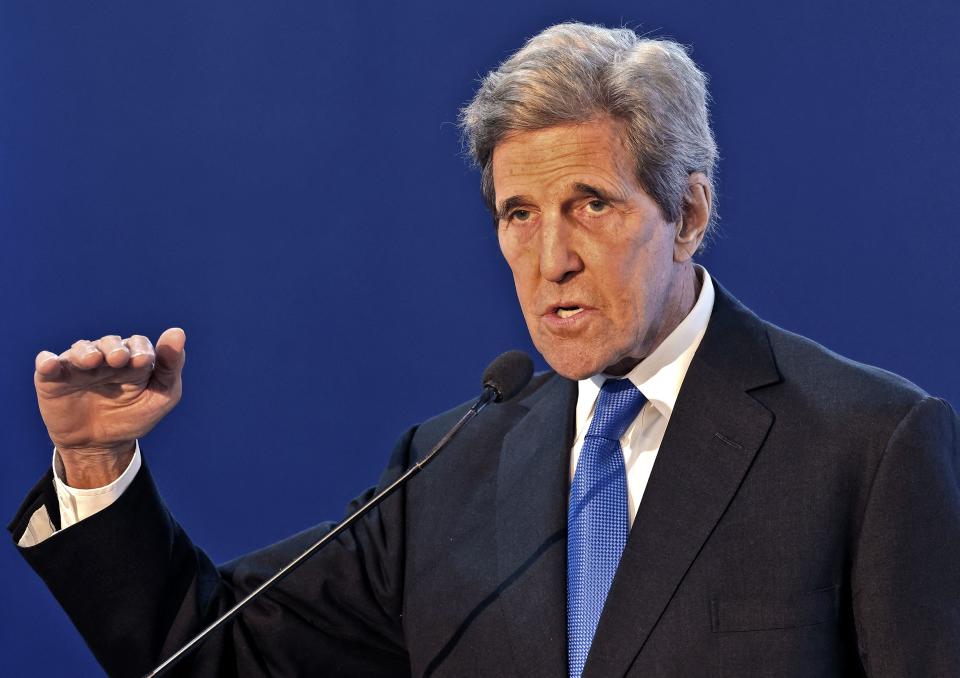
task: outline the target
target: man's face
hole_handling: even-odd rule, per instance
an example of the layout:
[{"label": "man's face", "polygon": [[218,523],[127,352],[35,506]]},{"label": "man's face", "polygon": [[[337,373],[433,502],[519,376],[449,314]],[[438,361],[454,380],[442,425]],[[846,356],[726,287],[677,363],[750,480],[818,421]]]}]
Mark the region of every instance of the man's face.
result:
[{"label": "man's face", "polygon": [[576,380],[604,371],[623,375],[657,346],[676,323],[681,263],[674,260],[675,226],[665,221],[658,206],[635,179],[632,155],[623,142],[620,125],[607,119],[574,125],[564,125],[512,135],[495,146],[492,163],[500,246],[513,274],[520,305],[535,346],[559,374]]}]

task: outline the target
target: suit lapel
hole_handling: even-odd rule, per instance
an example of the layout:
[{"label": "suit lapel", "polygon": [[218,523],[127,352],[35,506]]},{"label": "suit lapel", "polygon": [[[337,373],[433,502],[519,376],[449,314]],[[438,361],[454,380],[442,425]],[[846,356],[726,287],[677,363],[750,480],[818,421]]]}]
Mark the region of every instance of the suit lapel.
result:
[{"label": "suit lapel", "polygon": [[558,676],[566,674],[566,509],[568,490],[569,450],[572,444],[577,383],[554,376],[525,403],[531,409],[504,439],[498,470],[497,489],[497,559],[500,599],[507,623],[505,636],[513,646],[516,676]]},{"label": "suit lapel", "polygon": [[748,394],[748,390],[780,380],[762,322],[716,284],[716,300],[709,327],[684,380],[615,578],[612,584],[583,675],[587,678],[619,676],[626,674],[703,545],[739,487],[773,421],[773,415]]}]

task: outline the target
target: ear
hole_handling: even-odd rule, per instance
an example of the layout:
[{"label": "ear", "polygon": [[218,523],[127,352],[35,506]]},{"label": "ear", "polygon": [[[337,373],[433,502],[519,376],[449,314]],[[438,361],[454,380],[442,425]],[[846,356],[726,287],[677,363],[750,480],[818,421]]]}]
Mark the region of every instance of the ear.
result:
[{"label": "ear", "polygon": [[674,245],[674,261],[680,263],[691,260],[703,241],[710,216],[711,194],[709,183],[705,174],[701,172],[693,172],[688,175],[688,183],[683,205],[683,212],[681,218],[677,223]]}]

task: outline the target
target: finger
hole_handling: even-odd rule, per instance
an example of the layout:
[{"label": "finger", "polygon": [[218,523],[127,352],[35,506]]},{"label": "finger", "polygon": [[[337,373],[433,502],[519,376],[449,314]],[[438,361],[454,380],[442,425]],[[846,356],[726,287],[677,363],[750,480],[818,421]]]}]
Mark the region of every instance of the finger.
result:
[{"label": "finger", "polygon": [[173,387],[178,381],[185,359],[185,332],[180,328],[169,328],[158,339],[156,347],[157,361],[153,376],[161,386],[168,389]]},{"label": "finger", "polygon": [[60,375],[62,370],[59,356],[49,351],[42,351],[36,356],[35,363],[36,372],[45,379],[54,379]]},{"label": "finger", "polygon": [[129,366],[137,369],[146,367],[152,368],[156,360],[155,351],[153,345],[148,338],[142,335],[134,335],[122,341],[130,353]]},{"label": "finger", "polygon": [[81,370],[89,370],[98,367],[103,361],[104,356],[95,345],[94,343],[87,340],[79,340],[73,344],[70,349],[59,356],[71,366]]},{"label": "finger", "polygon": [[119,368],[126,366],[130,358],[130,353],[126,346],[122,343],[121,337],[117,335],[106,335],[99,340],[94,344],[104,356],[105,361],[110,367]]}]

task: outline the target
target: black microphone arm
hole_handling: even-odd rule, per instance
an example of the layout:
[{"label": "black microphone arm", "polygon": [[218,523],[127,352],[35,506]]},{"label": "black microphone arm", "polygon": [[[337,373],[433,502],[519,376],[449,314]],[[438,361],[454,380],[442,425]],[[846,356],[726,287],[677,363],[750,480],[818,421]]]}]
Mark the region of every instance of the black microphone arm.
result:
[{"label": "black microphone arm", "polygon": [[526,386],[532,376],[533,368],[531,358],[521,351],[509,351],[500,355],[486,369],[483,376],[483,390],[481,395],[454,426],[443,436],[425,456],[289,563],[247,595],[144,677],[153,678],[163,675],[205,641],[211,633],[234,618],[250,603],[265,591],[290,574],[326,544],[378,505],[426,467],[461,429],[491,402],[499,402],[510,399]]}]

